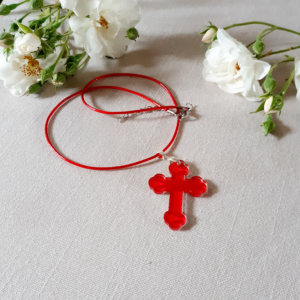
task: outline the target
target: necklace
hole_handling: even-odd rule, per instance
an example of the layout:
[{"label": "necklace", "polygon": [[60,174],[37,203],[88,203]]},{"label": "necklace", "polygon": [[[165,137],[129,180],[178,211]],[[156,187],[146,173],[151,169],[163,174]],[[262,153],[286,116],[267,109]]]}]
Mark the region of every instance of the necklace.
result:
[{"label": "necklace", "polygon": [[[171,229],[177,230],[186,224],[186,215],[182,212],[183,196],[185,192],[197,198],[207,191],[207,185],[205,181],[198,176],[195,176],[190,179],[185,179],[189,171],[188,166],[185,162],[176,158],[166,156],[165,152],[171,147],[178,133],[181,120],[187,117],[192,109],[192,105],[182,106],[178,106],[177,103],[169,89],[159,81],[153,78],[139,74],[125,73],[114,73],[98,77],[88,83],[84,89],[73,94],[64,99],[54,108],[46,119],[45,128],[45,136],[48,143],[55,153],[63,160],[78,167],[94,170],[106,171],[111,170],[124,169],[144,163],[157,158],[169,161],[170,165],[169,170],[171,177],[166,177],[161,174],[157,174],[149,180],[149,187],[157,194],[161,194],[165,192],[170,192],[169,209],[164,215],[164,219]],[[97,113],[113,115],[124,115],[119,119],[122,121],[135,115],[155,111],[164,111],[177,117],[176,127],[171,139],[162,151],[142,160],[118,166],[104,167],[100,167],[84,165],[69,159],[62,155],[54,146],[49,137],[49,123],[54,114],[57,113],[58,109],[77,96],[81,96],[81,100],[86,107]],[[112,112],[97,109],[87,104],[84,97],[85,93],[102,89],[111,89],[118,90],[133,94],[142,98],[150,102],[153,106],[142,109],[126,111],[116,111]],[[123,76],[137,77],[153,81],[163,88],[167,92],[171,99],[173,105],[163,106],[142,94],[128,89],[116,86],[101,86],[91,87],[92,84],[102,79],[112,77],[120,77]]]}]

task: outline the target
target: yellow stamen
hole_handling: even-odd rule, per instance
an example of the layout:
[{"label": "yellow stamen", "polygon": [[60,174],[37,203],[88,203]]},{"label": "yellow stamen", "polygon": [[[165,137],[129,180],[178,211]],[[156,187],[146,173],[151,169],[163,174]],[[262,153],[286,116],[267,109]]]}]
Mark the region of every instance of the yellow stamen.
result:
[{"label": "yellow stamen", "polygon": [[24,59],[27,59],[28,61],[27,65],[24,65],[20,67],[20,68],[24,74],[24,75],[29,76],[40,76],[41,74],[42,69],[39,64],[39,62],[32,57],[30,56],[24,56]]},{"label": "yellow stamen", "polygon": [[100,20],[99,23],[101,26],[106,28],[107,30],[108,28],[108,24],[109,24],[103,16],[100,16]]}]

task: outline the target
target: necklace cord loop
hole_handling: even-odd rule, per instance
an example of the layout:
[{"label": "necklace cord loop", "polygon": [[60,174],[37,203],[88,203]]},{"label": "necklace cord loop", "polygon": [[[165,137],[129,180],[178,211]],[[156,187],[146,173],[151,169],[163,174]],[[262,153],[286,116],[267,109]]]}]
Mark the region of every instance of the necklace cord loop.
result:
[{"label": "necklace cord loop", "polygon": [[[114,170],[127,168],[141,164],[152,160],[161,156],[166,157],[164,153],[169,149],[174,142],[179,130],[180,120],[187,117],[192,109],[193,108],[191,104],[187,104],[186,107],[178,106],[177,103],[169,89],[159,81],[153,78],[143,75],[131,73],[113,73],[100,76],[92,80],[81,90],[67,97],[57,104],[46,119],[45,126],[45,136],[48,143],[53,150],[60,158],[69,163],[82,168],[93,170]],[[103,114],[122,114],[128,117],[134,114],[139,114],[159,110],[163,110],[176,116],[177,118],[175,130],[170,141],[165,148],[161,152],[147,158],[131,163],[117,166],[107,167],[97,167],[81,164],[65,157],[55,148],[49,137],[49,124],[52,117],[58,110],[61,107],[71,100],[81,95],[81,99],[84,105],[95,112]],[[84,96],[87,92],[101,89],[111,89],[118,90],[133,94],[145,99],[154,105],[143,109],[126,111],[120,111],[112,112],[100,110],[93,107],[86,103]],[[128,89],[116,86],[103,86],[89,87],[95,82],[105,78],[116,77],[137,77],[153,81],[162,87],[169,95],[172,101],[173,105],[167,106],[163,106],[142,94]],[[120,118],[124,121],[124,116]],[[175,157],[170,159],[176,159]]]}]

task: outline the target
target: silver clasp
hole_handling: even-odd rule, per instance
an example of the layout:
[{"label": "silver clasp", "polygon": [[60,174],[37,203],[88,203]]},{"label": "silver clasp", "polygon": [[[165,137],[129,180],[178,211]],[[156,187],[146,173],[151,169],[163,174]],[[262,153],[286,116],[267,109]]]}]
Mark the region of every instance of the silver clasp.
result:
[{"label": "silver clasp", "polygon": [[167,109],[169,110],[165,111],[175,116],[180,120],[188,117],[191,112],[193,108],[193,105],[189,103],[187,103],[186,106],[178,106],[175,108]]}]

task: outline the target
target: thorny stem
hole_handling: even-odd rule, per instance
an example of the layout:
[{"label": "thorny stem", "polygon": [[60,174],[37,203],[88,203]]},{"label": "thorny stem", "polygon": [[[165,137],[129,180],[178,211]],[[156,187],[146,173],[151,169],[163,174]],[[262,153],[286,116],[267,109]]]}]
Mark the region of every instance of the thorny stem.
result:
[{"label": "thorny stem", "polygon": [[[275,30],[279,30],[284,31],[298,35],[300,35],[300,32],[295,31],[287,28],[281,27],[279,27],[270,23],[263,22],[259,21],[253,21],[251,22],[239,23],[224,27],[224,30],[228,30],[228,29],[241,26],[252,25],[263,25],[271,27],[269,30],[271,31],[263,30],[268,32],[265,33],[260,36],[263,37],[272,32]],[[300,48],[300,46],[296,46],[298,47],[291,47],[287,49],[284,49],[279,51],[269,52],[263,55],[259,55],[257,58],[259,59],[270,55],[273,55],[286,52]],[[254,41],[247,46],[247,48],[251,46],[256,42]]]},{"label": "thorny stem", "polygon": [[268,56],[277,54],[286,52],[291,51],[297,49],[299,49],[300,47],[300,46],[295,46],[297,47],[292,47],[285,49],[282,50],[269,52],[263,55],[258,56],[257,58],[260,59]]},{"label": "thorny stem", "polygon": [[276,27],[277,31],[278,30],[286,31],[297,35],[300,35],[300,32],[299,32],[289,29],[282,27],[278,27],[275,25],[269,23],[257,21],[253,21],[251,22],[239,23],[235,24],[225,27],[224,26],[224,30],[227,30],[231,28],[242,26],[258,24],[259,25],[263,25],[271,27]]}]

